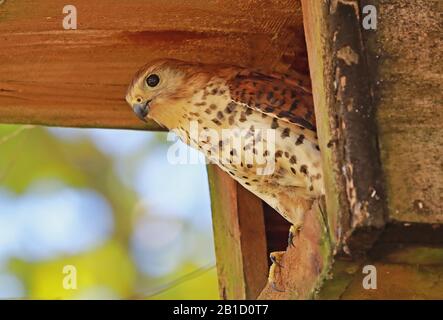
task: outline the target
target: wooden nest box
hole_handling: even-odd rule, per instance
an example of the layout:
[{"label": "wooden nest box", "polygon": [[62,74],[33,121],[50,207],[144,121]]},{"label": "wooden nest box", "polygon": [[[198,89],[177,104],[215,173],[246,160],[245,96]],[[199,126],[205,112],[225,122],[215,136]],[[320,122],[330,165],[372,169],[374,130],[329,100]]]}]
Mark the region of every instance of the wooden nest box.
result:
[{"label": "wooden nest box", "polygon": [[[209,166],[217,263],[221,297],[225,299],[392,298],[443,298],[443,256],[443,140],[441,27],[437,0],[359,1],[355,0],[207,1],[120,1],[108,6],[106,1],[77,0],[78,30],[62,30],[63,3],[56,0],[18,2],[0,1],[0,122],[61,126],[160,130],[154,123],[146,125],[136,119],[124,101],[125,90],[135,70],[153,58],[167,57],[211,63],[225,63],[280,72],[291,70],[311,76],[326,187],[326,214],[314,211],[307,214],[303,229],[295,240],[295,247],[288,250],[283,258],[283,267],[277,277],[278,292],[267,285],[269,251],[284,250],[289,225],[266,205],[214,166]],[[372,4],[377,10],[376,30],[363,28],[364,8]],[[369,272],[367,266],[377,271],[377,288],[364,288],[364,278]]]}]

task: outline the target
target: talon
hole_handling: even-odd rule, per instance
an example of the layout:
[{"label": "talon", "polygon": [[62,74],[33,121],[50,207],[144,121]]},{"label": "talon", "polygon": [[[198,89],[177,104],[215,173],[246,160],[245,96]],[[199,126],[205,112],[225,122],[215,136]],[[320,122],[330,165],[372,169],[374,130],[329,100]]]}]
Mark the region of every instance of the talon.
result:
[{"label": "talon", "polygon": [[296,229],[295,228],[292,224],[289,230],[288,239],[288,246],[295,247],[293,240],[294,240],[295,236]]},{"label": "talon", "polygon": [[283,264],[282,266],[281,263],[277,260],[276,253],[277,252],[272,252],[270,255],[270,259],[272,263],[280,267],[281,268],[283,268]]},{"label": "talon", "polygon": [[294,234],[291,232],[289,232],[288,239],[288,246],[293,247],[295,247],[293,240],[294,238]]},{"label": "talon", "polygon": [[295,247],[294,242],[295,234],[299,232],[301,228],[301,225],[296,225],[298,226],[292,225],[291,226],[289,230],[288,241],[288,246]]},{"label": "talon", "polygon": [[[273,291],[283,292],[285,291],[278,288],[277,288],[275,278],[277,269],[282,267],[280,263],[277,260],[277,256],[279,257],[283,255],[283,252],[274,252],[270,254],[270,258],[273,263],[270,268],[269,272],[268,281]],[[281,271],[277,271],[278,274]]]}]

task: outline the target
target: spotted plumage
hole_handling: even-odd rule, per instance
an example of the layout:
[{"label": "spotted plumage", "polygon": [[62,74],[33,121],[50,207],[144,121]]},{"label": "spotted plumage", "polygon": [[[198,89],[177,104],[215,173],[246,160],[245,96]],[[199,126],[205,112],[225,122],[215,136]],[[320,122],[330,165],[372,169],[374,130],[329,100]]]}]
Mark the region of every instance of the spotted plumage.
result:
[{"label": "spotted plumage", "polygon": [[[239,67],[219,65],[207,65],[171,60],[157,60],[145,66],[137,72],[127,92],[126,100],[141,119],[149,117],[170,130],[174,130],[183,141],[198,149],[246,188],[268,203],[293,224],[300,225],[304,213],[311,207],[313,199],[322,195],[324,191],[312,98],[309,86],[304,79],[293,78],[280,74],[267,75]],[[154,74],[160,78],[159,83],[155,86],[150,86],[145,79]],[[198,124],[197,136],[193,129]]]}]

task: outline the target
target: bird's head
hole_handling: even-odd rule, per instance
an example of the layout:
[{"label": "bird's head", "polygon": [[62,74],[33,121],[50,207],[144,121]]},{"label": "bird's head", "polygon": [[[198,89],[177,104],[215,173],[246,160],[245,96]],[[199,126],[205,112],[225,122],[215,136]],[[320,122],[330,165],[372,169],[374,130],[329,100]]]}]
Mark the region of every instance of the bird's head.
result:
[{"label": "bird's head", "polygon": [[194,91],[204,86],[204,83],[207,82],[208,74],[202,65],[189,63],[177,60],[167,59],[163,59],[154,61],[142,67],[135,75],[127,91],[126,100],[138,117],[145,122],[148,116],[163,125],[166,125],[155,116],[161,116],[166,114],[170,115],[174,113],[174,104],[184,99],[189,99]]}]

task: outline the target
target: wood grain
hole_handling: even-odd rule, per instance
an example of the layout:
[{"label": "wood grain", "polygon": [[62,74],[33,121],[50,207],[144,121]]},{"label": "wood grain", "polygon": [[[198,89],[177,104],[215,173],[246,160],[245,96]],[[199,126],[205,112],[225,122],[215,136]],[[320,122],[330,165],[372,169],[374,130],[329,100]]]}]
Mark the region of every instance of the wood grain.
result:
[{"label": "wood grain", "polygon": [[153,58],[166,57],[212,63],[225,63],[285,72],[289,68],[306,68],[306,59],[293,59],[305,50],[300,4],[294,0],[283,0],[270,3],[252,0],[246,1],[184,1],[174,0],[165,2],[137,0],[131,1],[89,1],[83,0],[75,1],[78,15],[78,30],[66,30],[62,29],[62,10],[67,2],[62,0],[3,1],[0,7],[0,123],[28,123],[57,126],[120,128],[159,130],[158,126],[152,123],[144,124],[134,116],[124,100],[127,85],[137,69]]},{"label": "wood grain", "polygon": [[425,0],[411,1],[403,0],[383,1],[376,1],[380,17],[389,17],[389,19],[380,18],[376,32],[366,32],[369,57],[373,57],[371,69],[377,72],[372,76],[376,85],[375,91],[378,97],[377,116],[380,146],[387,193],[390,218],[400,221],[434,223],[443,223],[443,65],[441,11],[441,0]]},{"label": "wood grain", "polygon": [[224,299],[256,299],[267,282],[268,266],[268,260],[263,208],[261,200],[242,187],[218,167],[214,165],[208,165],[208,173],[210,185],[214,233],[220,296]]}]

